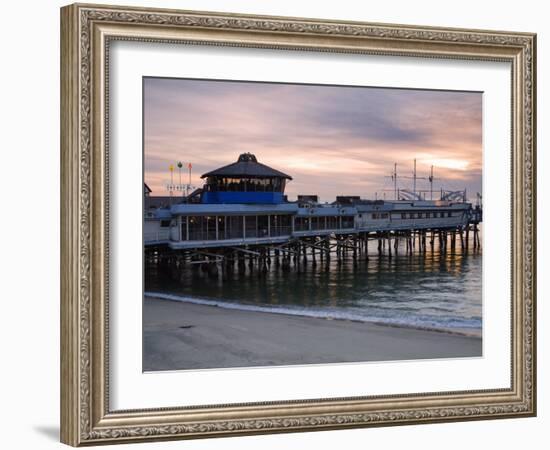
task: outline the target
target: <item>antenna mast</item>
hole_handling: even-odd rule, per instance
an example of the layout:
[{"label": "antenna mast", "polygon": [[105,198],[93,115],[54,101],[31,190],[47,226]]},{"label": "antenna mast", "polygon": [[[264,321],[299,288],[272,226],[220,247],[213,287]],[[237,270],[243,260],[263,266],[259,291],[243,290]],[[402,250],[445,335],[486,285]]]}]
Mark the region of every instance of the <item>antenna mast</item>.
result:
[{"label": "antenna mast", "polygon": [[417,178],[416,167],[416,157],[414,160],[413,181],[413,192],[416,197],[416,182]]},{"label": "antenna mast", "polygon": [[430,185],[430,200],[433,200],[433,185],[434,175],[433,177],[434,166],[432,165],[431,167],[429,179]]},{"label": "antenna mast", "polygon": [[395,200],[398,200],[397,181],[397,163],[394,163],[394,172],[392,177],[394,182],[394,190]]}]

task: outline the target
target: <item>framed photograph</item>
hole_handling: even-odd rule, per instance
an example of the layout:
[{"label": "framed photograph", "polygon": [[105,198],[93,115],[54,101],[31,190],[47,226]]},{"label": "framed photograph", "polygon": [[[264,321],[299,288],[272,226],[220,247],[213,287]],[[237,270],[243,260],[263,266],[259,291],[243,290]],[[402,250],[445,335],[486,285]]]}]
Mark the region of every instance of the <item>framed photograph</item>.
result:
[{"label": "framed photograph", "polygon": [[83,445],[532,416],[536,414],[535,281],[535,145],[536,35],[529,33],[457,29],[75,4],[61,9],[61,222],[62,226],[61,271],[61,441],[69,445]]}]

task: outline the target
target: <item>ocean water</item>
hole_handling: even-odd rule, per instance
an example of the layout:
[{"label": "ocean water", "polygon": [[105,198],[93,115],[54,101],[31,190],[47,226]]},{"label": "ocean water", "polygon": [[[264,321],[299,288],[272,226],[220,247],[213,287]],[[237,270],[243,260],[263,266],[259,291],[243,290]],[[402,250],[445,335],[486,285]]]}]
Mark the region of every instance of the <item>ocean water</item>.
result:
[{"label": "ocean water", "polygon": [[211,278],[202,270],[177,270],[152,264],[145,267],[145,294],[172,300],[214,305],[227,308],[367,322],[478,336],[482,335],[482,251],[474,252],[471,247],[466,253],[461,250],[458,241],[456,251],[451,253],[449,244],[447,254],[440,253],[436,245],[434,252],[428,247],[425,253],[417,252],[407,256],[403,243],[391,259],[386,255],[379,256],[374,243],[369,244],[369,259],[360,254],[355,263],[350,253],[340,264],[333,255],[329,264],[318,259],[315,266],[310,258],[305,265],[301,260],[296,267],[292,262],[290,271],[286,272],[273,261],[267,273],[261,274],[255,269],[250,273],[247,263],[245,274],[236,270],[225,277]]}]

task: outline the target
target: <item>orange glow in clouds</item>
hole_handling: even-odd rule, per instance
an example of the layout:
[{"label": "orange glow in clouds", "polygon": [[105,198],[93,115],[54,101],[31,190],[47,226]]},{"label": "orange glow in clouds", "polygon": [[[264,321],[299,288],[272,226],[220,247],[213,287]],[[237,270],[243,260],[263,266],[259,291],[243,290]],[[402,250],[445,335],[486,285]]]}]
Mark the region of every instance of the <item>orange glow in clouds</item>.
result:
[{"label": "orange glow in clouds", "polygon": [[463,171],[468,169],[469,163],[467,160],[449,159],[432,159],[430,160],[422,160],[422,162],[428,165],[432,165],[438,168],[443,169],[450,169]]}]

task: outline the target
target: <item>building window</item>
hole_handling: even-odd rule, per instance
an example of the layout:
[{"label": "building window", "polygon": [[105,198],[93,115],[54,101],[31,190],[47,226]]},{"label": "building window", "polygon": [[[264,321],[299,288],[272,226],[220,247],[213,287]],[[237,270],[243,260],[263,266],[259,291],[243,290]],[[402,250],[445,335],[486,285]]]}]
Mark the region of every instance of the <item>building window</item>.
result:
[{"label": "building window", "polygon": [[218,231],[217,238],[219,240],[221,240],[225,239],[226,219],[228,218],[225,216],[217,216],[217,233]]},{"label": "building window", "polygon": [[449,211],[447,216],[450,217],[452,217],[452,213],[453,212]]},{"label": "building window", "polygon": [[291,215],[271,215],[270,218],[270,236],[285,236],[290,235],[291,231]]},{"label": "building window", "polygon": [[401,213],[401,219],[406,219],[407,218],[407,214],[405,213]]},{"label": "building window", "polygon": [[188,222],[189,231],[188,240],[204,240],[203,231],[203,226],[204,216],[190,216],[187,218]]},{"label": "building window", "polygon": [[338,229],[338,223],[339,221],[337,216],[328,216],[327,219],[327,229],[331,230],[335,230]]},{"label": "building window", "polygon": [[245,237],[248,238],[254,238],[258,237],[258,231],[257,216],[246,216],[245,219]]},{"label": "building window", "polygon": [[320,227],[320,219],[321,218],[313,216],[315,217],[311,217],[311,226],[312,230],[318,230]]},{"label": "building window", "polygon": [[185,216],[181,218],[181,232],[182,240],[213,240],[234,239],[243,237],[243,216]]},{"label": "building window", "polygon": [[181,219],[181,240],[188,240],[187,231],[187,218],[186,216],[182,216]]},{"label": "building window", "polygon": [[243,238],[243,216],[227,216],[226,218],[225,235],[225,239],[238,239]]},{"label": "building window", "polygon": [[220,177],[209,177],[207,180],[206,190],[212,192],[222,191],[243,192],[281,192],[284,190],[285,180],[280,178],[242,178]]},{"label": "building window", "polygon": [[346,229],[353,228],[354,226],[354,216],[342,216],[342,228]]},{"label": "building window", "polygon": [[295,230],[298,231],[308,231],[309,229],[309,225],[310,219],[307,217],[296,217],[295,220]]},{"label": "building window", "polygon": [[204,218],[206,222],[205,227],[206,231],[206,235],[205,239],[210,240],[216,240],[216,217],[214,216],[207,216]]},{"label": "building window", "polygon": [[315,216],[311,218],[312,224],[312,229],[315,230],[325,230],[327,225],[327,223],[326,216]]},{"label": "building window", "polygon": [[265,237],[269,237],[269,216],[263,215],[261,216],[257,216],[258,228],[258,237],[262,238]]}]

